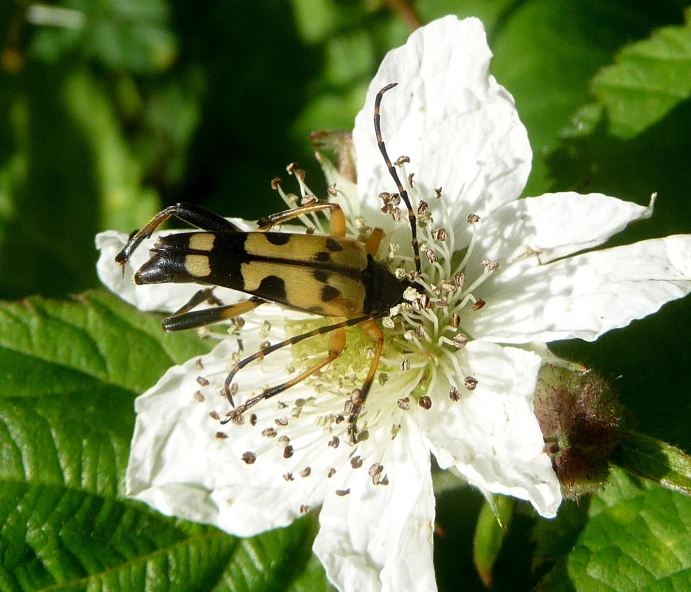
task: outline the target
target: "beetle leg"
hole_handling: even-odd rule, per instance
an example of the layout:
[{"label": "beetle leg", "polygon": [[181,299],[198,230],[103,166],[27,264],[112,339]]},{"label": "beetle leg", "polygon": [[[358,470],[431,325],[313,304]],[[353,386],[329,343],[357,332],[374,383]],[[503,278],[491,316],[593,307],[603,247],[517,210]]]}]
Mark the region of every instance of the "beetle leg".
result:
[{"label": "beetle leg", "polygon": [[160,225],[173,216],[203,230],[214,231],[237,232],[242,230],[231,222],[212,212],[194,204],[178,203],[163,210],[154,216],[147,225],[130,237],[127,243],[115,258],[116,263],[124,266],[142,241],[149,238]]},{"label": "beetle leg", "polygon": [[[262,359],[271,353],[284,347],[296,344],[306,339],[319,335],[341,330],[346,327],[370,321],[389,315],[388,311],[384,313],[373,313],[369,315],[355,318],[320,327],[306,333],[295,336],[275,344],[268,346],[240,361],[231,371],[225,380],[223,393],[234,408],[234,403],[231,393],[231,384],[236,374],[242,369],[253,361]],[[247,410],[262,401],[288,389],[308,377],[340,355],[345,345],[345,332],[342,337],[336,336],[331,340],[328,357],[293,379],[275,387],[270,388],[234,409],[228,416],[228,421],[236,419]]]},{"label": "beetle leg", "polygon": [[188,312],[205,302],[211,305],[223,306],[223,302],[213,294],[214,287],[210,288],[204,288],[197,291],[186,304],[174,312],[172,316],[177,316]]},{"label": "beetle leg", "polygon": [[[340,356],[345,346],[346,340],[345,331],[343,327],[337,327],[331,334],[330,339],[329,352],[327,356],[312,366],[293,378],[283,383],[273,387],[268,388],[259,394],[249,399],[242,405],[234,409],[229,416],[230,420],[242,415],[246,411],[258,403],[285,391],[308,378]],[[232,398],[227,392],[227,394],[232,405]]]},{"label": "beetle leg", "polygon": [[338,204],[330,202],[317,202],[312,204],[273,214],[259,219],[257,223],[259,231],[266,231],[275,225],[295,218],[303,215],[325,210],[329,209],[330,229],[330,236],[339,238],[346,236],[346,220],[342,210]]},{"label": "beetle leg", "polygon": [[357,425],[358,418],[365,404],[373,383],[382,353],[384,343],[384,339],[380,326],[373,320],[368,320],[362,323],[362,329],[371,337],[375,344],[375,353],[367,375],[361,389],[355,389],[351,394],[351,398],[346,404],[345,411],[350,414],[348,418],[349,425],[348,431],[352,445],[358,442],[359,436],[359,431]]},{"label": "beetle leg", "polygon": [[[190,303],[178,311],[171,316],[163,320],[162,324],[165,331],[169,332],[185,330],[196,328],[235,318],[248,312],[256,308],[266,301],[259,298],[254,297],[244,301],[231,305],[221,306],[217,308],[211,308],[195,311],[184,310]],[[197,294],[205,291],[201,290]]]},{"label": "beetle leg", "polygon": [[365,249],[366,253],[373,256],[377,254],[382,240],[385,234],[383,229],[379,227],[375,227],[365,243]]}]

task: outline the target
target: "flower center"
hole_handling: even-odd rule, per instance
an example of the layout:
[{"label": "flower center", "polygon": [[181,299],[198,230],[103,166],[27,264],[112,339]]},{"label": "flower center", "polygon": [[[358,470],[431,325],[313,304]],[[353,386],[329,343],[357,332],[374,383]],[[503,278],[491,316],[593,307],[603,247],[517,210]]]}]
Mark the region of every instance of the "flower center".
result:
[{"label": "flower center", "polygon": [[[484,259],[480,269],[468,268],[468,262],[479,260],[476,254],[476,228],[480,218],[469,212],[466,219],[470,232],[470,239],[455,236],[454,224],[441,189],[434,189],[433,205],[434,216],[429,205],[419,194],[418,185],[411,185],[412,177],[403,175],[408,181],[408,192],[417,203],[418,231],[423,264],[421,274],[414,282],[424,290],[409,289],[405,295],[406,302],[394,308],[391,317],[383,319],[387,339],[395,350],[401,352],[402,361],[399,365],[402,371],[421,370],[421,376],[411,394],[424,409],[432,404],[428,393],[437,393],[441,384],[447,389],[452,400],[459,400],[463,392],[474,390],[478,383],[458,361],[457,350],[464,347],[472,338],[463,329],[464,319],[479,312],[487,303],[477,295],[479,288],[500,268],[498,263]],[[396,220],[401,217],[391,210],[389,194],[383,194],[384,206],[383,211],[389,211]],[[399,277],[405,273],[397,269]],[[412,258],[403,257],[412,263]]]}]

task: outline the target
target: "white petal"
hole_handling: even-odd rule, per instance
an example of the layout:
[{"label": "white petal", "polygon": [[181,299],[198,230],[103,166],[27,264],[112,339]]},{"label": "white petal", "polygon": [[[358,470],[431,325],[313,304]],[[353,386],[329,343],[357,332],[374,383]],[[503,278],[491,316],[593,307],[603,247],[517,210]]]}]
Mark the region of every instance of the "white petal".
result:
[{"label": "white petal", "polygon": [[488,302],[479,312],[470,314],[464,326],[476,339],[508,343],[547,342],[578,337],[591,342],[609,330],[626,326],[632,321],[654,313],[665,303],[686,296],[691,290],[691,235],[678,235],[575,256],[531,269],[504,285],[495,286],[495,290],[481,296]]},{"label": "white petal", "polygon": [[544,451],[544,442],[532,404],[541,358],[535,353],[488,343],[472,342],[457,353],[460,366],[478,381],[476,389],[471,392],[461,388],[462,399],[454,403],[442,388],[437,388],[431,411],[418,413],[419,424],[431,442],[432,450],[442,468],[455,466],[468,481],[487,491],[509,495],[530,501],[538,512],[545,517],[554,517],[561,500],[560,488],[549,458]]},{"label": "white petal", "polygon": [[652,215],[654,195],[649,206],[645,207],[600,194],[581,195],[573,192],[566,192],[525,199],[506,204],[478,224],[474,255],[469,262],[469,269],[480,268],[481,260],[487,258],[500,264],[497,282],[506,283],[526,270],[601,244],[632,222],[648,218]]},{"label": "white petal", "polygon": [[[381,206],[377,196],[381,191],[396,191],[377,147],[373,126],[374,101],[376,93],[388,83],[397,82],[399,86],[385,94],[381,109],[383,136],[392,160],[405,153],[411,160],[405,171],[415,173],[415,181],[423,198],[433,202],[434,188],[441,186],[455,218],[462,221],[471,213],[484,215],[519,196],[529,173],[532,155],[525,129],[519,119],[511,96],[488,72],[491,55],[481,21],[471,18],[462,21],[451,15],[414,31],[404,47],[389,52],[369,88],[364,108],[357,117],[353,138],[357,154],[358,186],[360,194],[373,212]],[[374,222],[390,229],[391,223],[381,214]],[[464,225],[458,232],[467,232]]]},{"label": "white petal", "polygon": [[[390,454],[385,470],[390,482],[386,485],[374,485],[370,479],[353,479],[349,480],[350,494],[327,497],[320,515],[321,528],[314,544],[314,550],[325,567],[329,580],[341,590],[373,591],[436,590],[432,554],[434,510],[434,499],[431,479],[429,451],[417,428],[412,421],[406,421],[395,439],[384,443]],[[357,471],[367,471],[364,466]]]},{"label": "white petal", "polygon": [[[143,241],[139,248],[134,252],[124,268],[115,262],[115,257],[127,242],[128,236],[124,233],[113,231],[107,231],[98,234],[95,239],[96,247],[100,252],[97,268],[97,274],[104,285],[121,298],[143,311],[174,311],[186,304],[195,293],[202,287],[198,284],[180,284],[136,285],[132,279],[134,272],[149,259],[149,249],[155,242],[160,233],[154,233],[150,239]],[[225,305],[243,299],[237,292],[223,288],[216,288],[215,294]],[[167,231],[166,234],[171,234],[176,231]]]},{"label": "white petal", "polygon": [[[254,427],[248,419],[244,425],[220,424],[217,417],[224,417],[230,406],[218,393],[228,372],[231,355],[239,350],[237,343],[229,338],[220,343],[211,353],[170,369],[155,386],[136,400],[137,419],[127,474],[127,494],[145,501],[163,513],[215,525],[231,533],[246,536],[290,523],[300,512],[300,505],[309,501],[315,506],[322,502],[317,491],[316,499],[306,499],[304,491],[283,479],[283,474],[292,470],[300,458],[284,460],[276,437],[268,438],[261,435],[263,428],[276,427],[274,420],[279,414],[277,403],[268,404],[257,411],[258,420]],[[244,392],[257,391],[262,386],[278,382],[289,357],[288,350],[280,350],[262,362],[247,367],[236,377]],[[274,322],[269,337],[273,343],[285,336],[280,322],[271,312],[280,312],[279,307],[264,306],[249,317],[241,336],[246,354],[256,350],[261,340],[257,324],[261,324],[261,313]],[[255,464],[248,465],[241,458],[248,450],[258,455]],[[198,382],[199,375],[211,383],[205,387]],[[290,391],[297,397],[302,394],[297,386]]]}]

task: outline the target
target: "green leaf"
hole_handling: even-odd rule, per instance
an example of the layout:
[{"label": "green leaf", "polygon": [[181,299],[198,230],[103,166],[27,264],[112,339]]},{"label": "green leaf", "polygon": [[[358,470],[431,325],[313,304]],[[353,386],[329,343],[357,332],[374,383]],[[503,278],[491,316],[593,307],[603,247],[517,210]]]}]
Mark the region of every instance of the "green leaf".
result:
[{"label": "green leaf", "polygon": [[568,559],[568,571],[577,590],[584,592],[607,589],[625,592],[645,590],[687,590],[691,585],[691,498],[668,490],[648,482],[641,482],[620,471],[614,470],[607,489],[592,499],[589,511],[589,520]]},{"label": "green leaf", "polygon": [[492,503],[485,501],[482,508],[475,531],[473,546],[474,563],[482,580],[486,587],[491,588],[493,579],[493,569],[510,525],[515,503],[515,499],[507,496],[496,495],[492,497]]},{"label": "green leaf", "polygon": [[[600,102],[606,106],[609,117],[609,124],[612,135],[623,138],[631,138],[658,121],[681,102],[691,97],[691,22],[684,26],[672,26],[655,30],[649,39],[626,46],[616,57],[616,64],[603,69],[593,78],[593,89]],[[686,15],[691,21],[691,9]]]},{"label": "green leaf", "polygon": [[619,466],[638,476],[652,481],[672,490],[691,495],[691,457],[680,450],[664,442],[643,434],[627,433],[622,443],[614,461]]},{"label": "green leaf", "polygon": [[0,475],[0,526],[2,533],[0,564],[0,587],[4,590],[33,590],[59,586],[62,590],[197,590],[278,591],[294,580],[296,591],[307,589],[308,577],[321,584],[314,589],[326,589],[323,573],[312,563],[310,545],[317,524],[313,517],[306,517],[290,527],[241,541],[215,529],[161,516],[144,505],[124,499],[124,478],[134,421],[133,399],[152,384],[172,365],[209,349],[195,334],[165,335],[156,315],[139,313],[110,294],[92,292],[67,303],[36,298],[0,305]]}]

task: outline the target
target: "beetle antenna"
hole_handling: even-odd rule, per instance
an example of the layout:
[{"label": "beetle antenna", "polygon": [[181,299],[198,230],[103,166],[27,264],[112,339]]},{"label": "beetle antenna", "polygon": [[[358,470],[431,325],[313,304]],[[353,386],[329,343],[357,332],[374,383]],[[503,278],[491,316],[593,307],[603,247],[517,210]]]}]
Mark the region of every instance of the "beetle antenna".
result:
[{"label": "beetle antenna", "polygon": [[396,185],[401,198],[402,198],[408,209],[408,218],[411,226],[412,242],[416,272],[419,276],[421,269],[419,246],[417,236],[417,230],[416,217],[407,192],[401,182],[396,170],[389,157],[382,137],[380,121],[380,107],[383,96],[387,91],[395,87],[399,83],[390,83],[380,90],[377,94],[375,99],[374,118],[374,126],[378,145],[389,171]]}]

